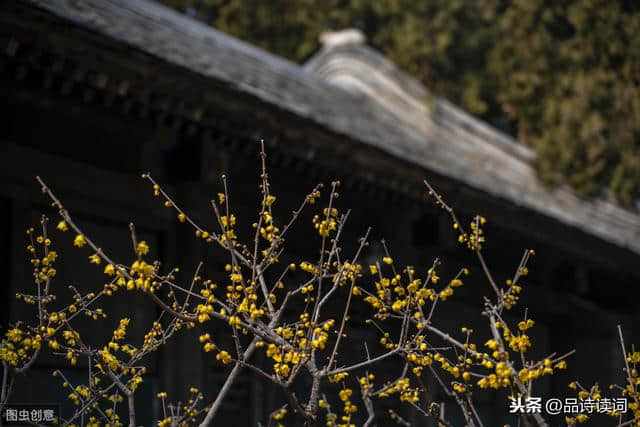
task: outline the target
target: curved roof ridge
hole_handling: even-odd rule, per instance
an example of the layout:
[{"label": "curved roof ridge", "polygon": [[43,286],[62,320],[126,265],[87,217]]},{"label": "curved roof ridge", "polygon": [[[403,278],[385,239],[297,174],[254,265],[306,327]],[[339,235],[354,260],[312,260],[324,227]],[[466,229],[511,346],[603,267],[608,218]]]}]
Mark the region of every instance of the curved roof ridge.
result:
[{"label": "curved roof ridge", "polygon": [[[549,190],[538,180],[530,164],[531,152],[502,133],[443,100],[416,104],[419,108],[409,108],[427,89],[403,73],[382,55],[363,45],[338,45],[330,49],[322,49],[304,68],[206,26],[152,1],[142,0],[19,0],[24,4],[155,59],[161,65],[183,69],[216,84],[248,96],[322,127],[331,133],[342,136],[357,149],[361,144],[424,170],[432,171],[455,181],[578,229],[640,255],[640,214],[605,200],[580,198],[573,191],[563,188]],[[383,92],[388,99],[407,107],[399,114],[361,91],[363,87],[376,92],[369,81],[357,73],[341,77],[349,84],[338,85],[325,76],[313,74],[314,69],[340,69],[340,63],[328,64],[339,57],[345,58],[377,78],[378,85],[390,81],[401,88]],[[416,120],[398,120],[403,114],[415,116]],[[428,117],[421,116],[425,104],[429,109]]]},{"label": "curved roof ridge", "polygon": [[536,155],[530,148],[518,143],[510,136],[468,113],[443,98],[433,96],[425,86],[404,72],[377,51],[361,43],[348,43],[326,45],[304,65],[305,70],[315,74],[327,81],[346,89],[365,94],[368,98],[389,110],[401,120],[406,121],[410,126],[424,127],[422,120],[434,120],[437,115],[437,120],[450,122],[470,133],[478,136],[476,143],[491,144],[523,161],[532,161]]}]

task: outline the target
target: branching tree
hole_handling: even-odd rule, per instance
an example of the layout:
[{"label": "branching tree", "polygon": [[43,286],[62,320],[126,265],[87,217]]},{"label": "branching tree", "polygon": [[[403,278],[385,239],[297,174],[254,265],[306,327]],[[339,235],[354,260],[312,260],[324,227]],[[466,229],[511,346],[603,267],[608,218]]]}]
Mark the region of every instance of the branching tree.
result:
[{"label": "branching tree", "polygon": [[[565,359],[574,352],[533,360],[529,356],[532,343],[527,331],[535,325],[525,309],[521,321],[511,325],[504,312],[516,309],[532,250],[525,250],[512,278],[503,285],[496,281],[483,255],[485,218],[477,216],[467,225],[462,223],[440,194],[425,181],[426,195],[448,214],[463,250],[473,251],[486,279],[488,295],[479,305],[491,339],[478,343],[473,330],[452,331],[435,321],[434,315],[464,284],[467,267],[446,278],[440,276],[438,258],[426,267],[399,266],[383,240],[384,257],[367,266],[361,262],[370,242],[370,229],[358,241],[352,253],[345,252],[341,240],[351,212],[338,210],[340,182],[314,188],[284,224],[276,223],[272,209],[277,200],[270,187],[263,144],[260,151],[260,202],[249,240],[243,241],[235,234],[238,226],[225,174],[221,178],[222,189],[210,204],[218,225],[215,230],[200,226],[148,173],[141,176],[152,185],[152,191],[203,244],[219,246],[227,258],[223,281],[205,277],[202,260],[189,280],[181,280],[179,270],[147,258],[150,248],[130,225],[133,260],[119,260],[84,232],[51,188],[39,177],[38,182],[60,216],[56,230],[73,234],[73,245],[88,253],[88,262],[101,267],[108,281],[98,293],[70,287],[74,303],[59,307],[52,289],[57,262],[47,218],[43,216],[38,230],[27,230],[35,291],[19,294],[15,297],[35,307],[35,317],[15,323],[5,334],[0,345],[3,372],[0,410],[9,403],[13,381],[32,366],[45,347],[74,365],[80,360],[86,361],[86,382],[73,383],[59,370],[54,371],[77,409],[58,421],[65,426],[136,425],[136,391],[146,375],[145,357],[159,349],[185,328],[201,331],[198,345],[222,366],[230,367],[225,381],[214,396],[205,396],[193,387],[189,401],[171,404],[166,392],[158,393],[162,410],[159,426],[212,425],[242,370],[249,370],[277,386],[287,403],[272,410],[265,425],[275,425],[295,416],[306,425],[372,426],[389,419],[401,425],[410,425],[397,410],[379,414],[380,400],[394,400],[442,426],[451,426],[444,402],[434,401],[425,384],[431,378],[459,408],[468,426],[485,426],[475,405],[478,394],[488,389],[506,389],[513,399],[534,398],[536,381],[566,367]],[[119,313],[107,313],[98,306],[107,298],[120,298],[126,292],[143,293],[162,310],[141,343],[127,339],[128,317],[123,317],[107,341],[94,348],[78,331],[77,323]],[[285,265],[279,260],[288,254],[286,240],[303,211],[321,206],[311,221],[319,243],[316,257]],[[620,340],[626,359],[627,383],[618,389],[631,400],[632,416],[608,411],[619,419],[617,425],[640,425],[637,387],[640,352],[627,353],[620,329]],[[363,326],[378,335],[379,349],[364,347],[360,353],[341,351],[352,330]],[[518,413],[520,425],[548,426],[543,413]],[[580,399],[600,400],[598,385],[586,389],[573,382]],[[214,322],[225,326],[231,344],[226,346],[208,330]],[[365,319],[351,317],[355,303],[369,308]],[[590,415],[586,411],[566,420],[569,426],[586,420]],[[388,360],[396,360],[397,372],[387,373],[379,367]],[[307,393],[299,393],[298,383],[310,383]],[[267,362],[261,364],[255,353],[263,352]],[[119,418],[125,412],[129,420]]]}]

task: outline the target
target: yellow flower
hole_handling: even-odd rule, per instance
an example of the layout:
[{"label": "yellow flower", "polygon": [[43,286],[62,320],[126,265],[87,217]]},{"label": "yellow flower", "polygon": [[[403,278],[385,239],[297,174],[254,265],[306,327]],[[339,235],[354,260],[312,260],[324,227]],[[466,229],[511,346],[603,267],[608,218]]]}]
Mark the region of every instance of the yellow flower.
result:
[{"label": "yellow flower", "polygon": [[61,231],[63,231],[63,232],[68,230],[68,227],[65,221],[63,220],[59,222],[56,228]]},{"label": "yellow flower", "polygon": [[77,360],[74,354],[71,350],[69,350],[66,355],[66,357],[70,362],[71,365],[75,366],[77,361]]},{"label": "yellow flower", "polygon": [[18,342],[21,340],[23,331],[17,328],[13,328],[15,329],[12,329],[6,333],[6,337],[10,340],[14,342]]},{"label": "yellow flower", "polygon": [[181,222],[185,222],[186,220],[186,215],[184,213],[180,213],[178,216],[178,220]]},{"label": "yellow flower", "polygon": [[347,401],[350,397],[352,394],[352,390],[350,389],[344,389],[339,392],[339,396],[342,401]]},{"label": "yellow flower", "polygon": [[115,273],[115,269],[114,265],[110,264],[106,265],[108,266],[105,266],[104,272],[106,275],[113,276]]},{"label": "yellow flower", "polygon": [[142,256],[148,254],[149,250],[149,246],[148,245],[145,241],[142,241],[137,244],[136,251],[137,255]]},{"label": "yellow flower", "polygon": [[129,386],[131,389],[132,390],[136,390],[139,384],[143,382],[143,379],[138,374],[131,379]]},{"label": "yellow flower", "polygon": [[485,343],[485,347],[486,346],[492,350],[496,350],[498,348],[498,344],[495,340],[491,339]]},{"label": "yellow flower", "polygon": [[458,287],[463,285],[463,282],[459,279],[454,279],[450,282],[450,286],[454,287]]},{"label": "yellow flower", "polygon": [[332,383],[336,383],[344,379],[345,378],[349,375],[347,372],[343,372],[336,374],[329,377],[329,381]]},{"label": "yellow flower", "polygon": [[97,265],[101,263],[101,258],[96,254],[92,254],[94,255],[89,256],[90,263],[92,263]]},{"label": "yellow flower", "polygon": [[220,361],[224,364],[226,364],[230,363],[231,359],[231,357],[227,351],[221,351],[216,355],[216,359]]},{"label": "yellow flower", "polygon": [[389,265],[392,264],[393,261],[392,258],[388,257],[384,257],[382,260],[384,263]]},{"label": "yellow flower", "polygon": [[279,368],[279,372],[283,377],[287,377],[288,376],[290,372],[290,368],[289,365],[285,364],[282,364]]},{"label": "yellow flower", "polygon": [[85,237],[81,234],[79,234],[75,237],[73,245],[80,248],[84,246],[87,244]]},{"label": "yellow flower", "polygon": [[124,318],[120,320],[118,328],[113,332],[113,338],[116,340],[121,340],[125,338],[126,334],[126,329],[130,321],[130,319],[126,318]]},{"label": "yellow flower", "polygon": [[284,408],[283,408],[279,410],[274,414],[273,415],[273,419],[276,420],[282,420],[285,416],[287,412],[288,411]]},{"label": "yellow flower", "polygon": [[525,331],[530,328],[534,325],[534,321],[531,319],[527,319],[529,320],[519,322],[518,324],[518,328],[522,331]]}]

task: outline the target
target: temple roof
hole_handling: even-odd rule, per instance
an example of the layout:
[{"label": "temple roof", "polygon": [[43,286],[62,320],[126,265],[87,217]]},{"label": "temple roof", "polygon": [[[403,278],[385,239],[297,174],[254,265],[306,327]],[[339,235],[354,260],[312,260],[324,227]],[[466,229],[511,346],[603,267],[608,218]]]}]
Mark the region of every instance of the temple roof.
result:
[{"label": "temple roof", "polygon": [[515,205],[576,228],[622,248],[640,253],[640,215],[603,199],[583,199],[567,188],[547,189],[538,179],[530,163],[534,156],[531,150],[517,143],[509,136],[470,115],[443,99],[430,95],[425,87],[401,71],[387,59],[363,43],[363,38],[356,32],[325,34],[323,48],[302,67],[241,41],[154,2],[143,0],[20,0],[21,4],[38,9],[83,29],[152,56],[170,66],[182,68],[236,92],[249,95],[344,137],[357,147],[362,145],[374,148],[426,171],[431,171]]}]

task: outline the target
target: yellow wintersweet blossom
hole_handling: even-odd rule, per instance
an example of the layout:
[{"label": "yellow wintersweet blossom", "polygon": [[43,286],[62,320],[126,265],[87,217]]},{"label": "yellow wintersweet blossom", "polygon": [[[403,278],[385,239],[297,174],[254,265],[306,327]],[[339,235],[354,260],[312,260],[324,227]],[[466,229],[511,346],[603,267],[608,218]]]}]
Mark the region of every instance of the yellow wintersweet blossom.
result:
[{"label": "yellow wintersweet blossom", "polygon": [[141,241],[137,244],[136,248],[136,252],[138,256],[143,256],[149,253],[149,247],[146,241]]},{"label": "yellow wintersweet blossom", "polygon": [[124,318],[120,320],[118,328],[113,332],[113,337],[115,340],[119,340],[123,339],[126,335],[126,329],[130,321],[130,319],[128,318]]},{"label": "yellow wintersweet blossom", "polygon": [[109,264],[105,266],[104,273],[109,276],[113,276],[115,273],[115,268],[113,264]]},{"label": "yellow wintersweet blossom", "polygon": [[230,354],[226,351],[221,351],[216,355],[216,359],[223,363],[223,364],[227,364],[231,362],[231,358]]},{"label": "yellow wintersweet blossom", "polygon": [[284,408],[282,408],[272,415],[272,418],[275,420],[282,420],[285,416],[287,414],[287,410]]},{"label": "yellow wintersweet blossom", "polygon": [[84,236],[85,235],[79,234],[75,237],[73,244],[74,244],[74,246],[81,248],[86,245],[87,242]]}]

